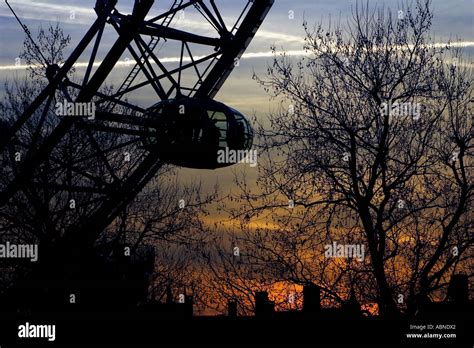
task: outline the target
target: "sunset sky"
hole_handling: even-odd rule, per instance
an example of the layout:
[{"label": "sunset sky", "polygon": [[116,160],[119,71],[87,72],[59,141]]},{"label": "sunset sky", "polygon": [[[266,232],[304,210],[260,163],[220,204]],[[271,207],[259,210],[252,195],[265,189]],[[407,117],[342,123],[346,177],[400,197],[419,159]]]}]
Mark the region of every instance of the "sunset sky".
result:
[{"label": "sunset sky", "polygon": [[[294,57],[301,56],[304,32],[301,25],[304,19],[311,23],[323,22],[327,23],[329,19],[345,21],[350,15],[357,0],[276,0],[273,7],[239,65],[227,81],[216,98],[248,115],[256,114],[261,117],[278,107],[277,103],[270,100],[263,90],[250,78],[255,70],[256,75],[264,76],[266,68],[271,58],[270,46],[274,45],[279,49],[288,50]],[[96,16],[93,10],[95,1],[58,0],[11,0],[10,3],[19,16],[30,29],[34,36],[39,26],[47,27],[51,23],[59,22],[65,33],[71,35],[72,40],[69,48],[73,48],[80,40]],[[441,43],[453,39],[460,39],[468,57],[474,53],[473,0],[433,0],[433,5],[435,17],[433,27],[434,40]],[[0,6],[0,92],[2,94],[5,81],[25,75],[25,65],[15,66],[15,60],[21,50],[24,36],[23,32],[3,1]],[[182,170],[183,181],[190,178],[203,178],[205,185],[212,185],[218,180],[225,194],[231,187],[232,171],[245,168],[251,180],[256,177],[257,169],[244,164],[240,164],[234,167],[210,171]],[[225,19],[237,16],[245,1],[217,0],[218,5]],[[180,22],[180,29],[196,32],[206,31],[198,17],[191,13]],[[123,64],[124,56],[122,62],[118,64],[108,82],[117,84],[121,82],[129,68]],[[397,11],[401,2],[396,0],[371,0],[369,6],[384,5]],[[169,0],[156,0],[151,15],[162,13],[171,4]],[[133,0],[119,0],[117,8],[124,13],[130,13]],[[140,95],[140,99],[135,101],[145,107],[157,102],[152,95]],[[107,40],[107,32],[99,55],[104,54],[113,40]],[[161,56],[173,60],[176,56],[176,51],[161,52]],[[78,74],[84,68],[78,66]],[[85,56],[80,61],[85,63]],[[74,13],[73,20],[70,13]]]},{"label": "sunset sky", "polygon": [[[280,218],[277,210],[266,209],[264,213],[251,216],[244,211],[241,215],[243,220],[247,223],[245,226],[240,225],[237,218],[232,219],[230,213],[221,211],[227,208],[243,207],[246,208],[251,205],[249,198],[248,201],[236,199],[227,199],[223,201],[214,200],[214,202],[205,208],[211,213],[207,215],[205,211],[199,213],[200,223],[203,222],[204,226],[210,228],[201,230],[207,238],[209,237],[211,241],[214,234],[219,237],[224,236],[221,248],[232,250],[234,246],[232,238],[235,235],[245,236],[248,231],[251,236],[256,235],[258,238],[258,231],[262,232],[262,236],[266,237],[269,230],[269,239],[262,238],[263,242],[259,242],[254,244],[243,242],[244,238],[238,241],[245,244],[238,246],[244,249],[250,250],[247,255],[251,255],[253,246],[257,252],[267,249],[276,254],[281,253],[283,254],[289,250],[288,259],[292,258],[290,247],[294,248],[294,253],[299,257],[295,267],[297,274],[299,265],[303,268],[303,264],[310,265],[309,268],[314,275],[327,275],[329,272],[329,277],[326,283],[330,284],[333,280],[337,283],[339,280],[336,281],[330,277],[339,275],[339,268],[342,269],[347,266],[349,270],[353,265],[349,263],[352,262],[352,256],[346,265],[346,259],[339,260],[342,266],[336,263],[333,264],[331,260],[326,260],[328,257],[333,259],[333,256],[328,256],[324,254],[323,249],[324,244],[330,238],[338,238],[345,243],[353,243],[361,241],[365,241],[365,236],[369,236],[365,226],[370,225],[365,221],[369,221],[372,227],[371,215],[368,213],[364,216],[360,216],[359,202],[363,199],[356,199],[357,204],[358,215],[351,214],[343,215],[339,207],[333,211],[324,209],[318,210],[306,209],[312,207],[313,203],[303,204],[299,204],[296,208],[288,213],[287,220]],[[286,52],[288,56],[296,61],[309,53],[304,50],[304,39],[305,33],[303,27],[303,22],[306,21],[310,27],[314,25],[322,24],[323,28],[333,27],[338,23],[345,24],[351,19],[357,4],[364,5],[368,3],[371,8],[379,7],[390,8],[396,17],[397,11],[402,8],[404,4],[414,3],[414,0],[387,0],[371,0],[366,2],[366,0],[275,0],[275,3],[263,24],[260,28],[241,60],[223,86],[220,90],[215,99],[224,103],[240,111],[250,119],[255,117],[265,123],[266,116],[282,107],[287,107],[288,103],[280,99],[271,98],[257,82],[251,77],[255,74],[264,80],[269,64],[271,66],[273,53],[272,48],[275,47],[277,53]],[[94,10],[95,0],[86,1],[72,0],[10,0],[9,2],[14,9],[21,20],[30,30],[35,39],[39,28],[47,29],[51,25],[58,23],[66,35],[70,35],[71,41],[63,55],[67,58],[83,37],[97,16]],[[258,194],[259,187],[265,189],[266,182],[263,180],[257,183],[259,168],[264,168],[265,164],[260,152],[257,157],[257,162],[261,160],[257,167],[252,166],[247,163],[241,163],[228,167],[214,170],[210,170],[178,168],[175,172],[159,174],[155,177],[160,179],[164,178],[168,179],[171,177],[173,180],[175,173],[178,177],[176,181],[169,180],[173,183],[177,182],[179,190],[173,191],[167,196],[165,195],[161,196],[157,195],[150,198],[144,195],[143,201],[146,203],[150,202],[155,203],[159,207],[168,203],[172,206],[173,200],[176,199],[176,206],[182,197],[177,197],[176,192],[185,192],[186,190],[182,188],[200,181],[202,184],[202,193],[205,194],[213,193],[213,190],[217,183],[220,190],[219,194],[224,197],[230,193],[238,194],[241,193],[234,181],[235,176],[242,178],[244,173],[246,187],[250,188],[251,194]],[[434,18],[431,33],[431,39],[435,44],[444,45],[451,41],[454,47],[461,47],[464,51],[464,61],[461,63],[472,67],[474,54],[474,25],[473,21],[474,7],[474,0],[432,0],[432,7],[434,14]],[[19,58],[23,48],[24,36],[24,32],[3,0],[0,4],[0,94],[0,98],[3,98],[5,93],[5,85],[15,80],[22,80],[28,76],[28,72],[26,62]],[[394,247],[398,252],[398,244],[403,245],[408,252],[405,254],[396,254],[398,259],[393,258],[394,263],[400,264],[400,269],[393,268],[395,271],[390,270],[389,277],[397,278],[400,274],[404,275],[412,271],[408,266],[411,262],[409,258],[411,254],[411,250],[415,243],[425,243],[419,245],[428,245],[431,249],[430,239],[433,235],[433,241],[436,233],[442,230],[433,228],[433,232],[429,229],[436,224],[432,224],[428,218],[425,226],[414,228],[415,222],[412,221],[406,222],[406,226],[398,227],[398,222],[393,224],[387,231],[391,233],[386,243],[384,237],[382,242],[388,244],[387,251],[392,245],[397,245]],[[291,170],[287,172],[281,170],[276,177],[271,177],[272,183],[278,183],[274,186],[286,186],[298,190],[287,183],[293,180],[293,183],[297,183],[310,188],[311,192],[310,194],[312,199],[303,203],[318,201],[320,197],[324,197],[325,194],[329,195],[329,201],[333,199],[333,191],[324,192],[326,186],[328,181],[323,180],[319,183],[318,175],[322,175],[320,171],[314,171],[314,180],[305,182],[299,177],[291,176]],[[216,33],[196,10],[191,7],[185,11],[183,16],[174,19],[172,23],[173,28],[182,30],[190,33],[213,37],[217,37]],[[168,69],[178,68],[180,61],[180,54],[181,48],[180,44],[172,40],[161,40],[154,52]],[[116,88],[121,85],[124,79],[128,74],[134,62],[131,53],[126,51],[121,57],[106,80],[108,86],[112,85]],[[236,19],[240,14],[248,0],[215,0],[220,10],[224,20],[228,26],[232,26]],[[144,109],[151,107],[160,101],[156,94],[150,86],[141,89],[131,94],[126,96],[129,102],[138,105]],[[367,191],[371,191],[370,196],[375,192],[378,192],[368,200],[368,205],[377,205],[376,201],[380,199],[380,195],[384,195],[384,201],[390,199],[399,199],[404,203],[410,201],[404,195],[410,198],[410,188],[403,188],[398,191],[399,187],[395,187],[394,192],[400,196],[393,195],[390,191],[386,194],[385,187],[381,186],[384,190],[378,188],[374,191],[369,184],[369,188],[363,188]],[[95,69],[99,66],[101,61],[107,54],[117,38],[117,34],[111,25],[107,25],[97,55]],[[286,193],[290,197],[285,197],[277,190],[273,191],[274,187],[266,187],[273,192],[263,199],[262,197],[259,203],[266,208],[270,205],[281,206],[285,208],[289,198],[298,200],[298,193],[294,199],[295,192]],[[71,80],[75,80],[81,82],[88,63],[88,60],[94,43],[91,43],[84,54],[79,58],[75,66],[76,70],[75,73],[76,77],[70,76]],[[288,150],[289,156],[294,162],[288,161],[285,156],[283,167],[295,169],[304,173],[305,168],[303,168],[306,159],[303,156],[291,158],[291,154],[298,154],[303,152],[295,151],[291,146]],[[281,302],[286,301],[286,297],[288,292],[289,284],[294,287],[291,291],[301,292],[300,282],[296,287],[289,283],[275,283],[273,288],[269,287],[269,291],[274,294],[281,295]],[[379,230],[383,232],[385,222],[392,224],[392,220],[384,217],[385,211],[383,206],[377,213],[377,218],[380,216],[384,218],[377,221],[377,228],[371,228],[369,232],[373,234],[372,240],[382,240]],[[344,87],[349,85],[336,84],[332,92],[327,89],[328,83],[321,88],[320,95],[325,98],[328,96],[336,96],[342,100],[349,100],[351,94],[346,98],[342,98]],[[151,18],[167,11],[173,1],[171,0],[155,0],[155,3],[147,18]],[[119,151],[129,151],[135,154],[142,154],[146,152],[146,146],[143,146],[143,140],[146,136],[146,135],[139,134],[144,138],[137,138],[139,146],[131,145],[132,150],[125,150],[121,149],[117,150],[117,147],[112,147],[110,153],[110,157],[114,157],[117,153],[120,155]],[[131,14],[134,0],[118,0],[117,9],[123,14]],[[195,56],[199,56],[208,55],[214,52],[214,47],[205,47],[194,44],[190,44]],[[304,128],[307,126],[299,121],[306,115],[303,113],[292,113],[296,120],[288,125],[292,127],[284,128],[283,131],[291,134],[291,128],[296,128],[302,123]],[[176,252],[176,249],[173,249],[174,245],[170,248],[166,240],[158,240],[157,244],[161,244],[165,250],[171,254],[175,253],[179,255],[181,251]],[[194,77],[194,69],[189,69],[183,77],[181,83],[186,83],[192,81]],[[393,160],[388,155],[388,146],[386,151],[384,146],[378,144],[376,150],[387,154],[383,160],[388,162]],[[188,225],[184,224],[185,239],[193,240],[189,235],[193,230],[192,224]],[[378,154],[374,171],[368,164],[363,164],[359,167],[367,166],[367,171],[360,175],[363,179],[371,168],[373,173],[377,172],[378,160]],[[319,138],[315,146],[315,150],[329,148],[328,142],[324,141],[319,142]],[[415,177],[412,184],[410,177],[410,182],[406,186],[414,185],[413,194],[418,196],[418,178]],[[318,158],[318,152],[307,151],[308,148],[303,148],[305,157],[313,156],[309,159]],[[359,94],[355,94],[353,98],[359,101],[371,100],[364,92],[363,97]],[[353,144],[351,144],[351,152],[358,156],[363,156],[370,151],[363,149],[359,154],[356,149],[353,151]],[[394,220],[398,219],[398,215],[404,214],[407,209],[394,212],[395,207],[389,214],[397,217]],[[329,151],[322,155],[328,157],[328,163],[332,161],[338,161],[336,156],[329,158],[333,154]],[[384,132],[380,132],[381,128],[377,129],[377,142],[379,137],[378,134],[389,134],[385,129],[389,121],[384,121]],[[329,118],[329,124],[328,129],[336,129],[338,132],[341,128],[334,127],[334,123],[333,118]],[[357,184],[350,182],[348,191],[358,191]],[[369,258],[365,259],[364,251],[362,249],[359,262],[367,262],[369,266]],[[126,186],[130,187],[135,187],[125,180],[121,180],[120,184],[125,184],[117,187],[121,188]],[[345,175],[344,169],[347,164],[336,164],[340,168],[344,168],[336,173],[341,173],[341,176]],[[130,218],[131,224],[135,223],[139,226],[146,226],[149,224],[141,221],[137,223],[132,221],[134,217]],[[360,106],[357,110],[372,116],[371,112]],[[374,252],[378,250],[370,245],[370,250],[371,258],[375,259]],[[416,240],[410,235],[411,231],[419,236],[419,231],[422,231],[421,236]],[[141,82],[146,81],[145,76],[139,75],[138,79],[134,82]],[[147,214],[155,216],[158,214],[148,209],[142,209],[147,212]],[[355,119],[359,116],[354,117],[352,109],[350,113],[344,110],[345,115],[348,115]],[[162,253],[163,259],[166,262],[161,262],[166,265],[167,260],[168,254]],[[320,268],[321,265],[325,265],[325,262],[335,267]],[[369,243],[367,242],[361,245],[369,251]],[[342,199],[345,203],[340,206],[352,205],[351,200],[347,200],[348,204]],[[275,152],[270,152],[270,158],[277,158]],[[280,250],[272,248],[283,244],[285,246]],[[110,206],[115,209],[117,206],[112,199]],[[349,294],[349,287],[345,287],[342,292]],[[229,254],[228,257],[233,262],[235,254]],[[360,174],[354,174],[351,170],[351,180]],[[103,227],[110,224],[111,220],[104,221]],[[398,50],[399,46],[396,46],[395,53],[398,57],[400,50]],[[94,226],[91,224],[78,225],[82,230],[84,226]],[[431,186],[425,196],[431,198],[429,194],[432,190]],[[385,182],[385,171],[381,170],[383,177],[382,182]],[[331,224],[324,221],[327,215],[329,220],[332,220]],[[151,230],[154,234],[161,225],[158,222],[156,230]],[[313,130],[309,128],[311,132],[304,131],[313,137]],[[156,113],[146,113],[146,117],[158,114]],[[285,182],[281,185],[278,179],[284,178]],[[153,181],[150,181],[150,186],[142,192],[146,192],[153,184]],[[153,62],[157,72],[159,63]],[[438,214],[438,205],[435,205],[436,214],[433,214],[433,216]],[[369,306],[375,306],[375,303],[367,301]],[[313,205],[318,209],[320,202],[317,202]],[[179,210],[177,215],[171,215],[171,220],[180,214]],[[382,137],[381,142],[391,142]],[[203,135],[205,130],[213,127],[208,125],[207,128],[203,128]],[[159,163],[155,156],[152,163]],[[440,181],[440,187],[444,187],[444,181]],[[420,196],[423,197],[423,187],[420,190]],[[263,282],[257,276],[255,282]],[[351,161],[346,158],[349,164],[355,163],[356,161]],[[264,199],[272,200],[268,205]],[[270,166],[269,171],[273,170],[276,166]],[[217,244],[220,238],[217,238],[213,241]],[[247,281],[251,278],[237,278]],[[59,115],[51,113],[52,117],[54,118]],[[364,129],[373,127],[371,122],[371,126],[367,127],[364,124]],[[367,50],[369,56],[374,51]],[[320,137],[318,133],[314,132],[316,138]],[[345,283],[341,282],[339,285],[343,288]],[[429,70],[428,76],[432,77],[431,70]],[[390,70],[383,66],[384,72]],[[351,140],[352,142],[354,132],[351,132]],[[383,253],[382,251],[379,259],[383,259]],[[322,187],[317,185],[324,185],[323,190],[318,190]],[[398,144],[392,148],[398,150]],[[424,81],[418,77],[421,75],[417,75],[416,79]],[[113,198],[118,195],[114,194],[110,194]],[[394,132],[396,137],[402,136]],[[375,183],[380,179],[378,178],[372,182]],[[405,218],[400,218],[400,222],[404,221]],[[123,232],[124,240],[126,239],[125,232]],[[407,150],[411,150],[411,145],[409,145]],[[439,168],[445,167],[434,167],[435,171]],[[167,217],[164,222],[163,227],[167,222]],[[435,79],[428,81],[432,84]],[[285,121],[284,115],[280,120]],[[156,138],[165,133],[157,133],[159,134]],[[317,167],[318,164],[314,164],[314,166],[309,168]],[[298,167],[294,163],[303,165]],[[436,221],[436,217],[429,217]],[[67,214],[70,214],[68,209],[60,209],[67,210]],[[304,90],[308,90],[312,91],[310,87]],[[438,139],[436,132],[434,138]],[[118,156],[114,158],[119,162]],[[348,226],[356,226],[353,228],[348,228]],[[414,220],[417,225],[419,220]],[[209,271],[210,279],[213,278]],[[348,168],[353,169],[351,166],[347,165]],[[98,172],[98,175],[102,175],[102,172]],[[190,201],[194,198],[190,195]],[[445,226],[442,226],[444,234]],[[421,250],[421,246],[419,249],[413,248],[415,250]],[[386,257],[391,263],[390,257]],[[373,285],[367,285],[368,289]],[[375,312],[374,307],[370,311]],[[322,164],[319,166],[326,166],[326,164]],[[187,200],[186,193],[183,194]],[[424,234],[426,228],[426,239]],[[165,233],[164,239],[168,237]],[[101,213],[103,210],[96,210]],[[69,229],[74,232],[76,229]],[[377,51],[380,47],[379,45],[376,49]],[[391,93],[389,98],[393,98]],[[313,144],[311,139],[309,144]],[[392,169],[396,175],[396,170]],[[337,183],[333,186],[337,188]],[[309,243],[305,245],[307,239]],[[268,265],[273,265],[270,261]],[[132,64],[127,63],[131,60]],[[156,142],[161,146],[162,143]],[[90,169],[84,169],[85,172]],[[434,188],[437,185],[432,184]],[[68,199],[73,197],[69,195]],[[329,206],[334,203],[328,203]],[[417,211],[415,208],[411,211]],[[301,241],[298,239],[301,235]],[[228,240],[224,238],[229,236]],[[365,269],[362,273],[365,275]],[[295,302],[301,302],[300,299]],[[315,118],[319,117],[318,113]],[[123,172],[126,170],[119,169]],[[305,270],[300,273],[304,274]],[[191,86],[195,84],[191,82]],[[149,153],[153,154],[153,150]],[[431,154],[429,152],[426,157]],[[111,187],[115,190],[115,186]],[[365,210],[369,211],[369,207]],[[371,237],[367,237],[369,241]],[[150,241],[154,240],[150,237]],[[366,266],[364,263],[360,265]],[[387,265],[392,266],[388,262]],[[359,266],[355,266],[355,270]],[[347,87],[348,91],[351,88]],[[191,132],[194,130],[191,127]],[[306,155],[307,152],[311,155]],[[162,187],[157,184],[157,187]],[[266,258],[261,259],[266,261]],[[254,272],[253,267],[251,272]],[[325,102],[320,103],[324,105]],[[431,122],[424,122],[428,124]],[[320,205],[324,206],[326,203]],[[334,243],[334,250],[336,248]],[[273,262],[271,258],[268,259]],[[408,280],[409,275],[406,276]],[[336,289],[335,292],[340,291]],[[436,199],[435,203],[438,204]],[[403,83],[405,87],[405,81]],[[456,161],[454,158],[452,161]],[[278,238],[282,238],[280,241]],[[418,263],[418,257],[416,262]],[[417,130],[418,128],[413,127]],[[407,80],[411,82],[412,80]]]}]

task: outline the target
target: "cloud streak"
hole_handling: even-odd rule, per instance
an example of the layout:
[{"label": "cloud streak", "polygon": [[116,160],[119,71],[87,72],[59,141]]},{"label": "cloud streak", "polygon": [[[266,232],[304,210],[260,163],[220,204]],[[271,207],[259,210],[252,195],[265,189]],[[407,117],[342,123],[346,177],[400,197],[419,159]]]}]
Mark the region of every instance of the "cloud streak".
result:
[{"label": "cloud streak", "polygon": [[[95,11],[91,8],[69,5],[61,5],[49,3],[32,1],[24,1],[20,2],[10,1],[10,3],[21,19],[34,20],[56,21],[60,19],[66,19],[66,23],[85,25],[91,25],[96,18]],[[203,17],[194,16],[191,14],[182,19],[178,16],[173,22],[183,29],[191,29],[203,31],[210,33],[215,32],[211,27],[203,24],[203,20],[196,20]],[[301,37],[280,32],[275,32],[263,30],[259,30],[256,35],[256,38],[275,40],[282,42],[290,42],[301,43],[305,41]],[[13,15],[7,7],[0,7],[0,17],[13,18]],[[158,15],[160,11],[152,10],[148,18]],[[224,22],[231,23],[236,19],[224,18]],[[71,13],[74,13],[74,19],[70,19]]]},{"label": "cloud streak", "polygon": [[[245,53],[240,59],[264,58],[268,58],[274,55],[272,51],[266,51],[268,52],[263,52]],[[24,70],[31,66],[25,65],[0,65],[0,71],[5,70]],[[120,60],[116,63],[115,67],[131,67],[135,64],[135,60]],[[180,57],[163,57],[165,58],[160,58],[160,62],[165,63],[180,63]],[[285,52],[289,56],[299,56],[308,55],[308,53],[302,50],[291,50]],[[79,62],[74,65],[75,68],[84,68],[88,66],[88,62]],[[183,57],[183,62],[191,62],[191,59],[188,57]],[[205,57],[203,56],[194,56],[194,60],[198,60]],[[95,67],[99,66],[101,62],[94,62],[93,66]],[[154,61],[150,60],[151,64],[156,64]]]},{"label": "cloud streak", "polygon": [[[284,50],[282,51],[274,51],[252,52],[244,53],[241,59],[259,59],[271,58],[276,55],[286,54],[286,56],[293,57],[309,56],[313,55],[311,51],[301,50]],[[26,65],[15,64],[13,65],[0,65],[0,71],[17,70],[24,70],[31,66]],[[135,64],[135,60],[119,60],[114,67],[123,68],[131,67]],[[455,42],[448,44],[452,47],[459,47],[461,48],[474,47],[474,42]],[[161,63],[179,63],[181,59],[180,57],[165,57],[160,59]],[[75,68],[84,68],[88,66],[88,62],[79,62],[74,65]],[[447,47],[448,43],[436,43],[431,46],[437,48]],[[190,57],[183,57],[183,63],[191,62]],[[102,61],[98,61],[93,64],[95,68],[100,65]],[[205,57],[203,56],[194,56],[194,60],[198,60]],[[472,64],[468,63],[463,66],[472,66]],[[152,59],[150,64],[156,64]]]},{"label": "cloud streak", "polygon": [[[88,7],[73,5],[63,5],[44,2],[39,2],[32,0],[24,0],[20,2],[16,1],[9,1],[20,17],[24,19],[56,21],[61,18],[68,18],[67,23],[71,23],[83,25],[89,25],[95,20],[96,15],[92,7]],[[256,35],[256,39],[262,39],[267,41],[272,40],[282,43],[294,43],[303,44],[305,39],[301,36],[293,35],[285,33],[260,29]],[[192,15],[187,15],[184,19],[176,18],[174,23],[179,28],[195,32],[200,30],[209,34],[213,32],[212,28],[203,27],[203,22],[192,18]],[[271,51],[262,51],[258,52],[248,52],[243,55],[241,59],[263,59],[273,57],[274,53]],[[7,71],[24,70],[29,67],[26,65],[8,64],[6,65],[0,65],[0,71]],[[474,41],[460,41],[450,43],[450,47],[462,47],[460,48],[474,47]],[[303,50],[289,50],[284,52],[288,56],[308,56],[312,54]],[[133,67],[134,61],[122,60],[116,63],[116,67],[121,68]],[[162,63],[179,63],[180,57],[165,57],[160,59]],[[6,6],[0,8],[0,17],[14,17]],[[85,68],[89,64],[86,62],[79,62],[75,64],[75,68]],[[446,46],[448,43],[440,42],[432,45],[432,47],[438,48]],[[161,12],[155,8],[149,16],[154,16]],[[93,63],[95,67],[99,66],[101,61]],[[76,18],[69,19],[72,11]],[[185,63],[191,60],[184,58]],[[196,60],[202,57],[195,57]],[[227,22],[231,22],[228,18]]]}]

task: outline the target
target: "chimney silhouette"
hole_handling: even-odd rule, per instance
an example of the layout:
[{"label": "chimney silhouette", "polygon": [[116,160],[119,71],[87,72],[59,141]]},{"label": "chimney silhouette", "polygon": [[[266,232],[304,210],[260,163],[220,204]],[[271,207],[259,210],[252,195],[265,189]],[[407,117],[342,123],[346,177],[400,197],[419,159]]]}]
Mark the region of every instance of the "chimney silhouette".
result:
[{"label": "chimney silhouette", "polygon": [[237,317],[237,301],[235,300],[228,300],[228,316],[231,317]]},{"label": "chimney silhouette", "polygon": [[166,289],[166,302],[167,304],[171,304],[174,303],[173,296],[172,292],[171,287],[169,284]]},{"label": "chimney silhouette", "polygon": [[361,306],[357,300],[354,289],[352,288],[350,292],[350,298],[346,301],[343,304],[341,308],[345,313],[353,317],[359,316],[362,314],[361,310]]},{"label": "chimney silhouette", "polygon": [[255,295],[255,314],[257,317],[262,316],[269,316],[273,314],[274,314],[274,303],[268,300],[268,292],[264,291],[260,291],[262,292],[256,292]]},{"label": "chimney silhouette", "polygon": [[455,304],[465,304],[469,302],[469,298],[468,279],[467,275],[461,274],[457,274],[452,276],[448,289],[448,297],[450,301]]},{"label": "chimney silhouette", "polygon": [[192,295],[185,295],[185,304],[184,302],[185,310],[185,315],[189,316],[193,316],[193,311],[194,299]]},{"label": "chimney silhouette", "polygon": [[309,284],[304,286],[303,289],[303,312],[311,313],[320,311],[321,307],[320,298],[320,287],[315,284],[311,283]]}]

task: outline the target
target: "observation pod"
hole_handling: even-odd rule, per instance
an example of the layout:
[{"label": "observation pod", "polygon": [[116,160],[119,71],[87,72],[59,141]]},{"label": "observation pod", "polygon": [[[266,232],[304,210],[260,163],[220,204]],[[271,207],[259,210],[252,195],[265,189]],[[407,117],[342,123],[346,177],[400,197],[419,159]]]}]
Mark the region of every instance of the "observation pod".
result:
[{"label": "observation pod", "polygon": [[150,132],[157,134],[146,137],[143,141],[146,148],[151,149],[156,149],[163,160],[168,163],[183,167],[201,169],[214,169],[229,166],[235,163],[218,163],[218,150],[250,150],[253,140],[253,130],[248,120],[238,111],[219,102],[210,99],[190,98],[183,97],[162,101],[147,109],[145,116],[153,126],[146,129]]}]

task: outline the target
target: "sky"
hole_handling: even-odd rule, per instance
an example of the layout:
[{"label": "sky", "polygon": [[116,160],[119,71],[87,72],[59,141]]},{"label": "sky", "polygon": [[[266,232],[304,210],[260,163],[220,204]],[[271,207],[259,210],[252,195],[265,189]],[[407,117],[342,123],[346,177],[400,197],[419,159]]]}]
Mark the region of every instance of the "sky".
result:
[{"label": "sky", "polygon": [[[357,0],[276,0],[274,5],[240,63],[218,94],[216,98],[248,115],[264,115],[277,107],[276,102],[271,100],[257,83],[251,79],[253,72],[263,77],[271,58],[270,47],[274,45],[279,49],[287,50],[294,56],[301,55],[304,32],[302,26],[303,20],[313,23],[328,23],[329,19],[345,21],[350,15]],[[77,44],[96,17],[93,7],[96,1],[62,0],[10,0],[9,2],[23,22],[30,29],[34,36],[40,26],[47,27],[52,23],[59,22],[65,33],[71,36],[70,50]],[[461,39],[467,55],[472,57],[474,50],[474,0],[433,0],[434,18],[432,32],[436,42],[445,42],[450,39]],[[15,60],[21,51],[24,34],[3,0],[0,7],[0,95],[5,81],[24,76],[25,70],[23,65],[15,66]],[[206,171],[181,170],[183,178],[201,178],[211,186],[218,180],[224,191],[230,190],[233,172],[232,168]],[[185,13],[184,18],[179,18],[176,27],[194,33],[209,34],[210,30],[195,13]],[[239,13],[246,1],[236,0],[215,0],[225,20],[233,18]],[[107,82],[119,84],[130,68],[125,64],[128,57],[124,55]],[[383,5],[397,11],[403,2],[399,0],[369,0],[370,6]],[[170,0],[156,0],[149,16],[161,14],[171,4]],[[113,42],[113,31],[106,31],[98,56],[104,55]],[[152,105],[157,101],[152,94],[141,93],[135,101],[145,107]],[[123,13],[131,13],[133,0],[118,0],[117,9]],[[168,58],[171,65],[177,54],[177,49],[171,47],[165,52],[160,51],[160,57]],[[256,177],[257,169],[244,164],[237,165],[244,166],[251,180]],[[85,63],[85,56],[78,61]],[[84,68],[78,67],[78,73]]]}]

